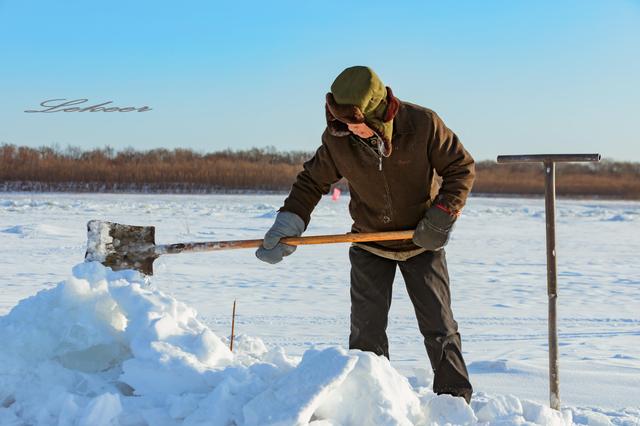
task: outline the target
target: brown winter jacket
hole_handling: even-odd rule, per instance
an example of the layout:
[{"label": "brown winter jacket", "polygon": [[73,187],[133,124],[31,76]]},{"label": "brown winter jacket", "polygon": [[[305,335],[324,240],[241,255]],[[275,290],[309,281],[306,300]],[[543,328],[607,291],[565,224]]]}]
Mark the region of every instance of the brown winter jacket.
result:
[{"label": "brown winter jacket", "polygon": [[[352,232],[372,232],[414,229],[437,196],[438,202],[453,211],[459,211],[463,208],[475,178],[474,161],[453,132],[447,128],[435,112],[412,103],[402,102],[394,119],[393,138],[393,151],[390,157],[384,158],[367,142],[352,135],[340,137],[333,136],[326,129],[322,136],[322,144],[311,159],[305,162],[281,210],[297,213],[308,226],[311,213],[323,195],[329,191],[331,185],[343,177],[347,179],[351,198],[349,208],[353,221]],[[410,239],[366,244],[391,251],[413,250],[418,248]],[[439,190],[434,186],[434,171],[443,178]]]}]

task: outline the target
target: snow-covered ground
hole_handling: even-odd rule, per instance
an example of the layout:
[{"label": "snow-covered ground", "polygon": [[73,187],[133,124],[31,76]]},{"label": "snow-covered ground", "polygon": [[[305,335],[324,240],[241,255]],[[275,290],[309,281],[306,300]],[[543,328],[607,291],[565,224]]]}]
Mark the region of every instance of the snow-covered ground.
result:
[{"label": "snow-covered ground", "polygon": [[[164,256],[155,262],[155,275],[148,285],[132,273],[110,273],[97,265],[81,265],[86,243],[86,223],[90,218],[156,226],[157,243],[258,238],[269,228],[284,195],[221,195],[9,194],[0,194],[0,375],[0,424],[275,424],[397,424],[462,423],[521,424],[640,424],[640,271],[637,260],[640,249],[640,203],[628,202],[559,200],[557,218],[561,397],[565,411],[556,415],[544,407],[548,400],[544,205],[542,199],[471,198],[447,249],[454,309],[462,334],[464,351],[476,392],[469,411],[454,398],[436,397],[428,391],[432,377],[411,306],[398,273],[389,323],[391,363],[368,354],[346,351],[349,313],[349,266],[346,245],[302,247],[279,265],[262,264],[250,250]],[[349,231],[348,196],[334,202],[326,196],[316,208],[307,235]],[[238,300],[236,330],[240,335],[233,357],[226,350],[233,300]]]}]

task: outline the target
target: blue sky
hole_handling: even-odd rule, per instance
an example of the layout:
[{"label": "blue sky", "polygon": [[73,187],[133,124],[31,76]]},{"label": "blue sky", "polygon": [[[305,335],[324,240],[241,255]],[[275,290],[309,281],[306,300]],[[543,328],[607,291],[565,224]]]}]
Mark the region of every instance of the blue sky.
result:
[{"label": "blue sky", "polygon": [[[0,1],[0,142],[31,146],[132,147],[140,149],[186,147],[202,151],[272,146],[282,150],[315,150],[324,127],[324,96],[336,75],[347,66],[370,65],[399,98],[434,109],[461,138],[468,150],[478,159],[492,159],[499,154],[598,152],[610,159],[640,161],[640,0],[585,1],[414,1],[398,2],[378,1],[168,2],[154,1]],[[154,110],[144,113],[77,113],[27,114],[22,111],[36,108],[42,100],[89,98],[89,104],[110,101],[120,107],[149,105]]]}]

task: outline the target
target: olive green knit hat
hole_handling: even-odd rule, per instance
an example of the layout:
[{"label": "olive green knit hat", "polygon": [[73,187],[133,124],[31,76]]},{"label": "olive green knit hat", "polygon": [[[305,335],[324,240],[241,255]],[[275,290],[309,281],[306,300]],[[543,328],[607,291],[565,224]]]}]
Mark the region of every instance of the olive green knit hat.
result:
[{"label": "olive green knit hat", "polygon": [[340,73],[331,86],[331,92],[326,95],[326,112],[329,131],[336,136],[344,136],[350,134],[346,123],[364,123],[373,130],[382,141],[381,151],[384,156],[390,156],[392,148],[393,119],[399,107],[399,101],[394,97],[390,88],[385,86],[377,75],[371,68],[363,66],[355,66],[346,69]]}]

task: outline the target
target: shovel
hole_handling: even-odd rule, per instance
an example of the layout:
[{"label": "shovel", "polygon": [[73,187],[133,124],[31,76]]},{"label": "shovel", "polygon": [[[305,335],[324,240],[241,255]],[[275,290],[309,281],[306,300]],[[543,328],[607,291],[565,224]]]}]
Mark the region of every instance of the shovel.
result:
[{"label": "shovel", "polygon": [[[164,254],[175,254],[187,252],[201,252],[247,248],[256,248],[262,245],[263,239],[180,243],[161,245],[155,245],[155,226],[133,226],[104,221],[92,220],[87,223],[88,235],[88,241],[85,261],[98,261],[114,270],[135,269],[146,275],[153,275],[153,263],[155,259]],[[332,235],[322,235],[298,237],[286,237],[279,241],[292,246],[315,244],[401,240],[412,239],[414,230],[367,233],[351,233]]]}]

